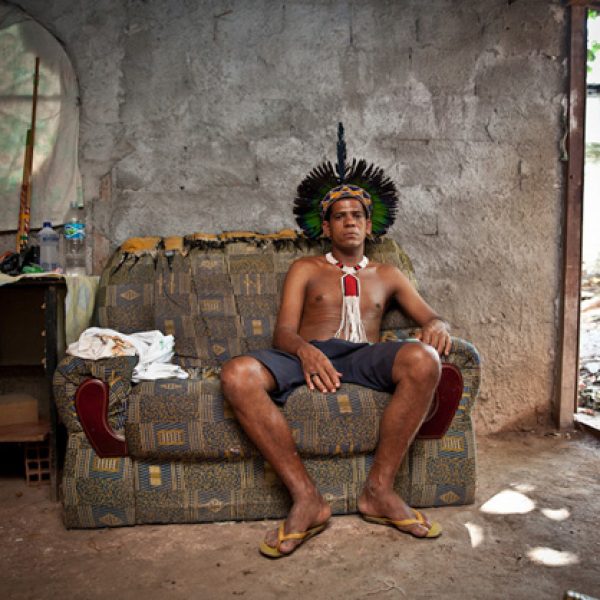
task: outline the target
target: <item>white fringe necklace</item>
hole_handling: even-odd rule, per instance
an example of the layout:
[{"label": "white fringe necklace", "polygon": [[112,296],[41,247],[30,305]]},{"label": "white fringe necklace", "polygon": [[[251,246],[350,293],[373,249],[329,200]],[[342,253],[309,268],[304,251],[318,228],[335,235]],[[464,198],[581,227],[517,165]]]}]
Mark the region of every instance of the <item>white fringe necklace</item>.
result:
[{"label": "white fringe necklace", "polygon": [[364,326],[362,322],[360,310],[360,283],[357,274],[359,270],[364,268],[369,264],[369,260],[365,255],[357,265],[351,266],[344,265],[339,261],[334,258],[330,251],[325,257],[329,263],[340,268],[343,274],[340,279],[343,297],[342,312],[340,326],[334,337],[337,338],[342,337],[350,342],[368,342]]}]

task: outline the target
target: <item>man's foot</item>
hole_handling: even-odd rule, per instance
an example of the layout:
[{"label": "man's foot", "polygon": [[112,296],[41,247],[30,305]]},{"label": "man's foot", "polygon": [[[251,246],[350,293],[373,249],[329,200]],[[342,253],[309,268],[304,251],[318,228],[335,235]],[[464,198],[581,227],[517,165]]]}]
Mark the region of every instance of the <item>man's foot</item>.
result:
[{"label": "man's foot", "polygon": [[[278,540],[276,545],[272,546],[265,541],[261,542],[259,549],[262,554],[270,558],[279,558],[288,556],[296,550],[300,545],[321,532],[327,527],[327,522],[303,532],[291,533],[284,533],[286,523],[284,522],[280,524],[278,531]],[[282,544],[290,540],[293,540],[298,542],[291,551],[285,553],[281,551]]]},{"label": "man's foot", "polygon": [[297,500],[293,505],[285,522],[276,529],[268,533],[260,547],[261,552],[270,557],[276,558],[290,554],[303,543],[323,530],[331,514],[331,508],[315,489],[306,499]]},{"label": "man's foot", "polygon": [[436,538],[440,536],[442,532],[441,526],[436,522],[432,522],[428,528],[427,533],[424,535],[417,534],[412,530],[415,525],[425,525],[425,520],[422,514],[418,510],[413,510],[414,514],[414,518],[401,520],[394,520],[389,518],[370,515],[362,514],[363,519],[369,522],[393,527],[399,531],[405,533],[421,538]]},{"label": "man's foot", "polygon": [[438,523],[431,522],[424,515],[408,506],[394,491],[378,488],[367,482],[358,502],[359,511],[366,520],[380,524],[392,526],[401,531],[420,538],[428,538],[438,537],[441,533],[441,528]]}]

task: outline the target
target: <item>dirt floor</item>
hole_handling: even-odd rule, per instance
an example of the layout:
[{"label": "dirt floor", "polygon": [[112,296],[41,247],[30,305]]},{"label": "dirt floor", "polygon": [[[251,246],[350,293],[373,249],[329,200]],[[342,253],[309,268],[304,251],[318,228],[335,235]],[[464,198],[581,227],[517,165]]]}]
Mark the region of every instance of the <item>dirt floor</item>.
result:
[{"label": "dirt floor", "polygon": [[491,599],[562,599],[566,589],[600,597],[600,539],[598,514],[600,507],[600,442],[595,438],[579,432],[568,434],[512,434],[479,439],[477,503],[471,506],[430,509],[427,515],[441,522],[445,532],[439,540],[418,540],[383,527],[369,524],[355,516],[335,517],[326,531],[298,550],[292,557],[276,561],[265,560],[257,551],[258,543],[270,522],[145,526],[98,530],[64,530],[60,515],[60,505],[50,502],[48,487],[30,488],[18,477],[0,479],[0,593],[3,599],[105,598],[150,600],[155,598],[214,599],[241,597],[248,599],[308,598],[312,600],[345,598],[350,599],[436,598],[468,600]]}]

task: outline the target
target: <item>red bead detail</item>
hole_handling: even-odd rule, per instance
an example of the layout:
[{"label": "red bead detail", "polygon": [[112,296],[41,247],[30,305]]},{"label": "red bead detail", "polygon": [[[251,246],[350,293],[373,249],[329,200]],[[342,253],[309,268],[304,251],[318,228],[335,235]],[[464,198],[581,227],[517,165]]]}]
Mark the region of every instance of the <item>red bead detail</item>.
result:
[{"label": "red bead detail", "polygon": [[[354,266],[350,268],[352,268],[356,271],[360,270],[362,268],[360,264],[358,264]],[[342,262],[341,264],[341,261],[338,261],[336,264],[337,267],[341,269],[343,269],[344,266]]]},{"label": "red bead detail", "polygon": [[344,296],[359,296],[359,287],[358,280],[355,276],[350,274],[343,275],[344,289]]}]

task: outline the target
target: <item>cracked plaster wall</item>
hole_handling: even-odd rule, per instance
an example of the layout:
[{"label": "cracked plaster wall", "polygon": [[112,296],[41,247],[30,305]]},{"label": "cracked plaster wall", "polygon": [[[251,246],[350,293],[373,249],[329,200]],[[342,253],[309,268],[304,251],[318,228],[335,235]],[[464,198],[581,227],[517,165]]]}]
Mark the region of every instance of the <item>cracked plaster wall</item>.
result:
[{"label": "cracked plaster wall", "polygon": [[[334,156],[336,121],[345,122],[350,155],[364,156],[383,166],[398,184],[401,201],[400,216],[391,233],[412,257],[424,297],[453,323],[455,333],[475,342],[484,359],[482,392],[475,415],[479,432],[533,428],[549,424],[555,384],[563,171],[559,158],[566,84],[567,13],[559,1],[528,0],[294,1],[96,0],[22,0],[17,3],[63,41],[78,74],[81,94],[80,165],[97,254],[102,256],[129,236],[246,229],[272,231],[293,225],[291,203],[298,182],[317,162]],[[110,172],[113,192],[99,195],[100,178]]]}]

